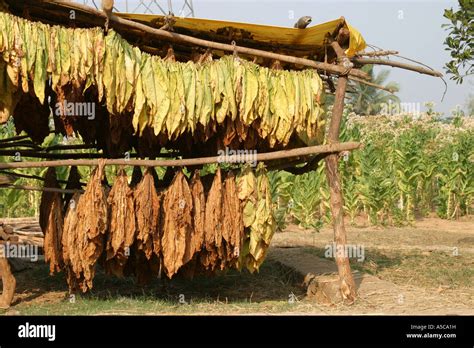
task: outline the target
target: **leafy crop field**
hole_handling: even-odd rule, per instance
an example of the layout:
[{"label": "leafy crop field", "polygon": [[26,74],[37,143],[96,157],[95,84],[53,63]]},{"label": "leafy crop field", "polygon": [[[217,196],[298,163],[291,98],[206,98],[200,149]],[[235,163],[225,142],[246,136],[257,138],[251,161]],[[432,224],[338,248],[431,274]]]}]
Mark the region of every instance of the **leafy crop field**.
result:
[{"label": "leafy crop field", "polygon": [[[346,213],[353,224],[361,223],[368,224],[399,225],[413,222],[416,218],[432,215],[445,219],[454,219],[474,213],[474,118],[457,118],[450,122],[444,122],[435,116],[425,115],[419,118],[408,116],[382,116],[362,117],[351,115],[344,120],[342,139],[358,141],[364,143],[364,148],[345,155],[340,162]],[[323,163],[321,162],[317,171],[298,176],[283,172],[273,172],[271,178],[274,200],[277,207],[277,220],[281,229],[290,221],[307,228],[317,229],[330,220],[329,195]]]}]

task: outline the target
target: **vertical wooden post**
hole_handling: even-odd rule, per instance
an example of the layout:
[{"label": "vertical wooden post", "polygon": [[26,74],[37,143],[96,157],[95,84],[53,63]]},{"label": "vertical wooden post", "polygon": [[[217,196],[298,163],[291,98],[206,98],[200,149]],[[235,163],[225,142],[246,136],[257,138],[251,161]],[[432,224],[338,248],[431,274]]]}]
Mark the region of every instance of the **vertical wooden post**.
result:
[{"label": "vertical wooden post", "polygon": [[[0,278],[3,284],[3,291],[0,297],[0,308],[7,308],[10,306],[14,296],[16,285],[16,280],[11,271],[10,265],[9,264],[7,258],[0,255]],[[4,247],[1,244],[0,247]]]},{"label": "vertical wooden post", "polygon": [[[325,158],[326,168],[326,174],[330,190],[330,202],[334,233],[334,239],[336,246],[336,253],[335,258],[339,274],[341,295],[346,303],[353,303],[357,295],[356,288],[348,257],[344,254],[337,251],[344,250],[347,242],[344,222],[343,199],[340,176],[338,170],[338,154],[331,154]],[[329,131],[327,139],[330,144],[339,142],[339,138],[340,128],[344,106],[344,101],[348,80],[347,75],[340,75],[338,79]],[[336,41],[330,44],[336,52],[340,60],[347,59],[343,51]]]}]

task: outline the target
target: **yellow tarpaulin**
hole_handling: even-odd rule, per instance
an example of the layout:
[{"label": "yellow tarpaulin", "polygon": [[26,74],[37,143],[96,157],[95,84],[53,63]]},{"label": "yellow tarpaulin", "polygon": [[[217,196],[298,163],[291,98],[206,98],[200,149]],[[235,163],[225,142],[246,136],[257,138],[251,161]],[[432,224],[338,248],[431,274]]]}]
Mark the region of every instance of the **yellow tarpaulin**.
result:
[{"label": "yellow tarpaulin", "polygon": [[350,43],[349,48],[345,51],[346,55],[350,57],[354,56],[357,52],[364,50],[366,47],[366,43],[364,39],[360,33],[353,27],[347,23],[346,24],[350,32]]},{"label": "yellow tarpaulin", "polygon": [[[205,32],[224,35],[232,28],[233,33],[241,37],[250,41],[263,42],[276,45],[290,46],[304,50],[321,47],[324,45],[325,39],[328,34],[333,34],[339,28],[344,26],[350,30],[350,45],[346,52],[349,56],[353,56],[357,52],[362,50],[367,46],[361,34],[353,27],[348,24],[343,18],[320,24],[304,29],[297,29],[293,28],[261,25],[246,23],[232,22],[204,19],[175,17],[176,21],[174,25],[177,28],[194,32]],[[164,17],[155,15],[134,14],[120,13],[119,16],[132,20],[156,26],[164,23]]]}]

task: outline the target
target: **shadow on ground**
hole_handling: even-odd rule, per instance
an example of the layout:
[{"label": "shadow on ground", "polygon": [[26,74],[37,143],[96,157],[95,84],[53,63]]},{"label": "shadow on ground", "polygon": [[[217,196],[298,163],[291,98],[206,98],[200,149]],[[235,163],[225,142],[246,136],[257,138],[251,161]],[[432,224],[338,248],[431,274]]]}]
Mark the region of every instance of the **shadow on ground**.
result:
[{"label": "shadow on ground", "polygon": [[[240,302],[287,301],[290,293],[303,297],[304,291],[298,276],[293,270],[273,261],[267,261],[262,266],[259,273],[251,274],[247,272],[229,271],[212,277],[200,276],[193,279],[155,279],[146,286],[137,285],[134,278],[119,278],[106,274],[99,268],[94,279],[94,287],[89,293],[79,295],[84,299],[109,300],[120,298],[131,298],[144,297],[151,299],[173,302],[179,301],[180,295],[185,294],[187,300],[198,302],[214,301],[218,300],[224,302]],[[68,289],[64,273],[49,275],[49,266],[41,264],[37,264],[30,268],[15,274],[17,281],[17,294],[24,294],[12,304],[12,305],[33,301],[50,293],[64,293],[64,299],[69,298]]]}]

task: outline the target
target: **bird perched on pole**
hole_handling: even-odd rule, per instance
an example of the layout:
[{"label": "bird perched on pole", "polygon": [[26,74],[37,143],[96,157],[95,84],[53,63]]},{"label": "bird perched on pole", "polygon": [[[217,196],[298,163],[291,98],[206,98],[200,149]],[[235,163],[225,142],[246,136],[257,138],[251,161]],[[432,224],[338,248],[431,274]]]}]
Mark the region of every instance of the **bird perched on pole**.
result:
[{"label": "bird perched on pole", "polygon": [[305,29],[312,21],[312,17],[310,16],[303,16],[295,23],[294,28],[303,29]]},{"label": "bird perched on pole", "polygon": [[102,0],[102,10],[105,14],[107,17],[105,24],[105,29],[107,33],[109,25],[110,21],[110,17],[111,18],[114,5],[114,0]]}]

